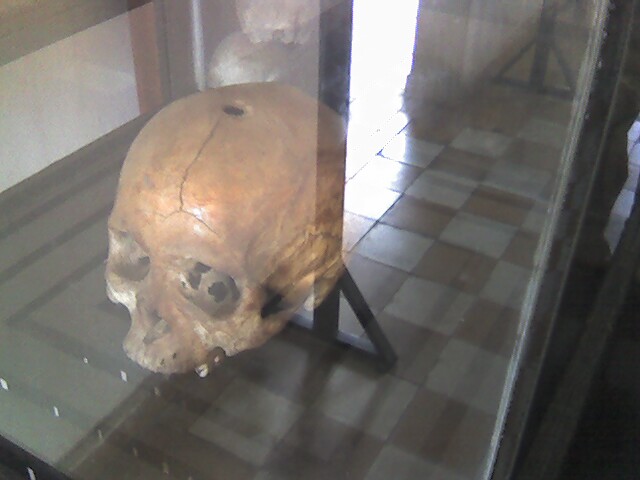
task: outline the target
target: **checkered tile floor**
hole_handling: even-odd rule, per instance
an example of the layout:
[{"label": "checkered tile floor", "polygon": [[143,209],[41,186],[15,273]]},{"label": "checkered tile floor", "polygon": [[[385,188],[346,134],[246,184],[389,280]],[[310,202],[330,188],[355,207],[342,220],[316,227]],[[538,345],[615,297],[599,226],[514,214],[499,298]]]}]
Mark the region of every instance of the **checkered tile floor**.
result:
[{"label": "checkered tile floor", "polygon": [[[515,341],[522,304],[537,258],[538,239],[545,223],[571,107],[571,103],[489,83],[466,104],[452,109],[428,108],[412,117],[394,108],[377,124],[353,122],[347,162],[345,233],[348,267],[400,357],[393,372],[381,375],[356,354],[340,350],[294,330],[287,330],[263,347],[234,357],[204,380],[192,375],[163,379],[141,370],[124,356],[120,344],[129,326],[126,311],[109,303],[104,292],[103,261],[106,256],[106,219],[114,193],[119,166],[117,157],[91,164],[73,177],[52,185],[32,202],[1,213],[0,242],[0,433],[28,446],[42,458],[80,478],[273,480],[292,479],[399,479],[469,480],[479,478],[487,466],[506,374]],[[357,334],[363,333],[345,300],[341,301],[341,329]],[[354,119],[361,105],[372,105],[366,95],[353,101]]]},{"label": "checkered tile floor", "polygon": [[[3,433],[26,442],[44,457],[89,478],[103,467],[117,479],[135,472],[136,478],[152,478],[160,472],[180,478],[228,478],[251,479],[312,478],[395,478],[474,479],[485,466],[524,294],[528,284],[554,171],[549,155],[559,159],[558,140],[548,133],[562,134],[562,125],[548,120],[539,108],[514,136],[463,126],[448,144],[431,140],[426,134],[416,137],[410,121],[367,159],[352,157],[346,195],[345,236],[349,269],[401,358],[393,373],[380,376],[357,355],[343,352],[289,330],[263,347],[231,360],[207,379],[181,378],[166,382],[144,373],[123,356],[120,343],[127,329],[127,313],[106,301],[102,275],[106,244],[105,221],[116,183],[117,165],[90,166],[77,183],[52,187],[51,198],[8,221],[2,237],[1,299],[0,374],[6,388],[1,392]],[[359,325],[344,299],[341,306],[341,323],[344,331],[361,334]],[[494,90],[515,102],[522,93],[494,85]],[[554,112],[569,105],[548,101]],[[149,420],[135,409],[158,413]],[[34,423],[45,435],[33,435]],[[91,453],[92,463],[80,462]],[[537,134],[531,127],[545,125]],[[542,165],[535,162],[544,151]]]}]

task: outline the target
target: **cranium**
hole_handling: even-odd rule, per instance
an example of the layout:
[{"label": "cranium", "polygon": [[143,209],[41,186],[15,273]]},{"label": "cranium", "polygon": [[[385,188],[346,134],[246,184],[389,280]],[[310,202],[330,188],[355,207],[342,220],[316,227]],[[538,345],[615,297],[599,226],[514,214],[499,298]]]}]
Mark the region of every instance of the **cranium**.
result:
[{"label": "cranium", "polygon": [[337,114],[294,88],[274,83],[238,85],[209,90],[177,101],[164,108],[143,128],[131,147],[121,171],[116,200],[109,221],[109,255],[106,268],[108,298],[129,308],[132,324],[123,344],[127,356],[149,370],[165,373],[184,372],[195,368],[202,376],[222,358],[262,344],[283,327],[294,312],[307,301],[308,308],[318,305],[333,287],[343,268],[341,251],[342,205],[344,178],[344,132],[342,120]]},{"label": "cranium", "polygon": [[212,56],[208,73],[208,86],[215,87],[243,83],[256,82],[279,81],[284,80],[288,73],[295,48],[276,42],[265,42],[257,44],[252,43],[243,32],[235,32],[224,39],[219,45]]},{"label": "cranium", "polygon": [[313,37],[312,19],[317,19],[320,13],[320,0],[236,0],[236,11],[242,30],[253,43],[276,41],[288,44],[294,43],[299,44],[305,43]]}]

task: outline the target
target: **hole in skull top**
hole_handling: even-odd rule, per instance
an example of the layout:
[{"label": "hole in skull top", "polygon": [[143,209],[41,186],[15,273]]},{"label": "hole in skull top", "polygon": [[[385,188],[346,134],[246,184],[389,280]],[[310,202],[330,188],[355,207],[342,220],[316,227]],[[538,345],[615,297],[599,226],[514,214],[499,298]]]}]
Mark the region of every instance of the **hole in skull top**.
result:
[{"label": "hole in skull top", "polygon": [[240,117],[244,115],[246,111],[242,108],[238,106],[232,105],[225,105],[223,108],[224,113],[231,116]]}]

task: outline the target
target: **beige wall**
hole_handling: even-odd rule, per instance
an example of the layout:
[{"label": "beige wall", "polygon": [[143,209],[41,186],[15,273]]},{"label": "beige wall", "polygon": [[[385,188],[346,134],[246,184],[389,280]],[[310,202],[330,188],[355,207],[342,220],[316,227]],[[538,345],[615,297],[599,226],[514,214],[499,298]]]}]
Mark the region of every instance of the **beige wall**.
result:
[{"label": "beige wall", "polygon": [[0,67],[0,191],[5,190],[137,116],[139,112],[127,13],[78,33]]}]

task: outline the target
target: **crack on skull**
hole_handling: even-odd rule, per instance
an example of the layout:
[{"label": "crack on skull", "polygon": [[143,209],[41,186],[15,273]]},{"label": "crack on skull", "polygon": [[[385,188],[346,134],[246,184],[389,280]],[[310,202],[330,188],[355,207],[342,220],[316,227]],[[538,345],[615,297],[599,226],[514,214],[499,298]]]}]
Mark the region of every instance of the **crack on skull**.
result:
[{"label": "crack on skull", "polygon": [[[202,373],[229,354],[255,347],[277,331],[308,295],[308,290],[321,282],[320,290],[329,288],[337,268],[330,270],[326,281],[323,276],[328,267],[340,263],[340,239],[331,234],[336,228],[322,206],[341,202],[333,189],[333,158],[323,150],[317,152],[328,157],[315,160],[318,143],[325,138],[314,138],[313,123],[323,121],[324,115],[308,114],[306,108],[289,108],[276,89],[275,106],[267,102],[254,105],[249,94],[247,110],[241,102],[226,104],[213,94],[214,111],[180,123],[169,117],[160,130],[151,128],[148,142],[152,143],[173,128],[184,127],[184,132],[174,132],[183,139],[173,152],[149,164],[148,157],[130,156],[127,161],[142,164],[149,178],[133,178],[135,188],[120,190],[134,199],[119,199],[124,208],[114,214],[114,226],[117,213],[127,221],[130,213],[145,220],[130,223],[152,257],[126,256],[141,270],[152,269],[145,282],[130,284],[129,297],[110,295],[111,301],[124,299],[129,307],[132,324],[125,349],[130,358],[151,370],[171,373],[199,366]],[[233,162],[234,141],[247,150],[247,161],[237,167],[251,169],[249,161],[275,158],[291,164],[275,180],[257,188],[245,188],[247,198],[270,210],[272,218],[265,222],[237,222],[233,215],[218,215],[218,204],[231,197],[240,175],[223,178],[218,174],[213,193],[209,173],[201,175],[212,163],[211,175],[228,167],[221,161]],[[264,142],[247,143],[247,135],[234,135],[232,124],[264,129]],[[228,224],[233,225],[234,235],[223,239]],[[317,168],[316,175],[308,175],[308,163]],[[296,107],[298,97],[294,95],[291,103]],[[161,177],[174,168],[174,174]],[[153,179],[160,179],[153,189]],[[325,186],[324,178],[332,182]],[[216,145],[223,142],[221,151]]]},{"label": "crack on skull", "polygon": [[[194,214],[184,209],[184,190],[191,171],[200,158],[206,146],[214,139],[221,122],[222,117],[218,117],[215,124],[212,127],[208,135],[196,153],[193,159],[186,168],[182,177],[179,189],[179,201],[180,205],[178,210],[172,212],[165,216],[160,215],[165,222],[167,220],[175,214],[184,213],[192,217],[213,234],[218,235],[218,233],[206,222]],[[228,105],[223,108],[224,114],[236,116],[242,116],[246,113],[244,109],[237,107]],[[233,110],[229,110],[229,108],[233,108]]]},{"label": "crack on skull", "polygon": [[180,207],[174,212],[172,212],[167,215],[157,214],[165,221],[172,217],[180,213],[184,213],[193,218],[201,224],[208,230],[215,235],[219,234],[206,222],[184,208],[184,189],[189,179],[189,175],[192,169],[198,161],[208,143],[214,139],[220,125],[220,117],[218,117],[216,122],[211,129],[208,135],[185,170],[180,183],[180,191],[178,194],[178,199],[180,202]]},{"label": "crack on skull", "polygon": [[184,211],[184,188],[189,176],[191,170],[196,163],[200,158],[202,153],[209,142],[213,140],[221,122],[221,117],[218,117],[209,134],[202,144],[194,157],[194,158],[186,168],[184,173],[182,179],[180,186],[179,198],[180,204],[180,211]]},{"label": "crack on skull", "polygon": [[188,215],[194,219],[212,233],[217,236],[219,236],[218,232],[217,232],[208,224],[198,217],[192,213],[185,210],[180,209],[173,212],[167,215],[157,214],[163,219],[161,220],[166,221],[173,216],[182,213]]}]

